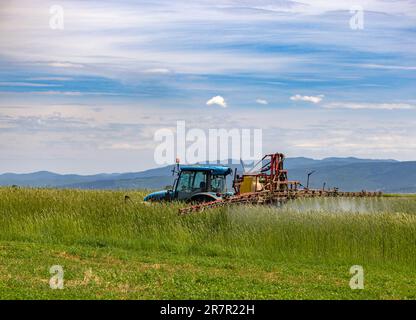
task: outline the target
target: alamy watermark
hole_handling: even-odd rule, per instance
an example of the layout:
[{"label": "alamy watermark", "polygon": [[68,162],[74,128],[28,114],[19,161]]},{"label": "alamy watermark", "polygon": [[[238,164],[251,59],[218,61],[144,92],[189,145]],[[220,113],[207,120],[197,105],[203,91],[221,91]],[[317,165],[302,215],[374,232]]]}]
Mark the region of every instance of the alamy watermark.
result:
[{"label": "alamy watermark", "polygon": [[185,121],[177,121],[175,130],[166,128],[157,130],[154,135],[155,142],[160,142],[155,149],[154,154],[154,159],[157,164],[162,165],[175,163],[179,158],[182,163],[194,164],[207,161],[214,162],[228,160],[238,163],[241,159],[254,162],[262,158],[262,129],[239,129],[235,128],[229,129],[219,128],[204,130],[197,128],[191,128],[187,130]]},{"label": "alamy watermark", "polygon": [[363,30],[364,28],[364,10],[362,6],[358,5],[355,5],[350,8],[350,12],[352,15],[352,16],[349,21],[349,23],[350,29],[355,30]]},{"label": "alamy watermark", "polygon": [[64,10],[62,6],[58,5],[53,5],[49,8],[49,12],[51,16],[49,20],[49,27],[53,30],[63,30],[64,28]]},{"label": "alamy watermark", "polygon": [[364,289],[364,269],[362,266],[358,265],[355,265],[350,268],[350,274],[353,275],[350,280],[349,285],[352,290],[363,289]]},{"label": "alamy watermark", "polygon": [[49,285],[51,289],[63,289],[64,287],[64,271],[62,266],[60,265],[53,265],[50,269],[49,271],[52,276],[49,281]]}]

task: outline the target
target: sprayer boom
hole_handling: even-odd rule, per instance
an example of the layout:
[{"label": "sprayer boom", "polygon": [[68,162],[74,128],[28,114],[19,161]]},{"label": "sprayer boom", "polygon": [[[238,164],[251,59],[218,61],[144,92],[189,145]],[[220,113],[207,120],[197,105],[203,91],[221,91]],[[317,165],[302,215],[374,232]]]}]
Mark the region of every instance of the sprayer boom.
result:
[{"label": "sprayer boom", "polygon": [[179,212],[182,215],[200,211],[207,209],[236,204],[250,204],[254,205],[261,204],[272,204],[281,205],[290,200],[302,198],[321,197],[374,197],[381,196],[382,192],[370,192],[366,191],[354,192],[342,192],[335,188],[331,190],[320,190],[305,188],[301,188],[302,184],[298,181],[292,181],[288,180],[288,171],[284,169],[284,155],[280,153],[266,155],[259,163],[261,168],[256,172],[244,172],[241,176],[235,175],[233,183],[235,194],[218,200],[200,203],[180,209]]}]

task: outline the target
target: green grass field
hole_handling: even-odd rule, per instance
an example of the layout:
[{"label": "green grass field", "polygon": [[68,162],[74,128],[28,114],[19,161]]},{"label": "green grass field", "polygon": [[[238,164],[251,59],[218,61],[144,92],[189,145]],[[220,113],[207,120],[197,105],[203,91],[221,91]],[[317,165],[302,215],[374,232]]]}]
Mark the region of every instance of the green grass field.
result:
[{"label": "green grass field", "polygon": [[[218,209],[181,217],[176,214],[181,204],[146,204],[142,202],[144,192],[89,191],[42,189],[0,188],[0,299],[263,299],[416,299],[416,197],[396,196],[371,199],[314,199],[297,201],[281,208],[271,207],[235,207]],[[351,290],[349,269],[355,264],[364,267],[365,285],[364,290]],[[61,265],[64,270],[64,289],[52,290],[49,286],[51,265]],[[126,193],[131,197],[131,201],[123,202]]]}]

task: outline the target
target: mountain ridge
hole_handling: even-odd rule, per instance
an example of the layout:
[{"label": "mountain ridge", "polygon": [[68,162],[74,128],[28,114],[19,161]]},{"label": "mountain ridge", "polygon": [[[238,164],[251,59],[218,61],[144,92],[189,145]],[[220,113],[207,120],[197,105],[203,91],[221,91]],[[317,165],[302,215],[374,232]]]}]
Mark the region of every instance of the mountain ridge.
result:
[{"label": "mountain ridge", "polygon": [[[311,177],[310,188],[322,188],[324,183],[329,187],[336,187],[346,191],[370,190],[388,192],[416,192],[416,161],[401,161],[390,159],[363,159],[352,157],[330,157],[319,160],[305,157],[294,157],[285,159],[285,167],[288,171],[290,180],[297,180],[305,185],[307,173],[311,171],[316,171]],[[90,175],[66,174],[60,174],[48,171],[39,171],[31,173],[8,173],[0,174],[0,186],[45,187],[91,189],[159,189],[172,184],[173,179],[171,170],[173,165],[136,172],[114,173],[102,173]],[[232,168],[242,172],[241,164],[230,164]]]}]

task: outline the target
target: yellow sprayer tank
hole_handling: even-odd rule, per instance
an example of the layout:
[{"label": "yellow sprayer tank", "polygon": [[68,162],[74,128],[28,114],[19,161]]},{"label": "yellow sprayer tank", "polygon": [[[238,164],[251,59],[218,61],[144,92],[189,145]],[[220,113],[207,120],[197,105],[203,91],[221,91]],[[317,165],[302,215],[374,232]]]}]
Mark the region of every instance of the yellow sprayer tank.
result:
[{"label": "yellow sprayer tank", "polygon": [[243,180],[240,187],[240,194],[249,193],[253,192],[262,191],[263,187],[261,183],[258,180],[258,176],[254,175],[244,175],[243,178]]}]

